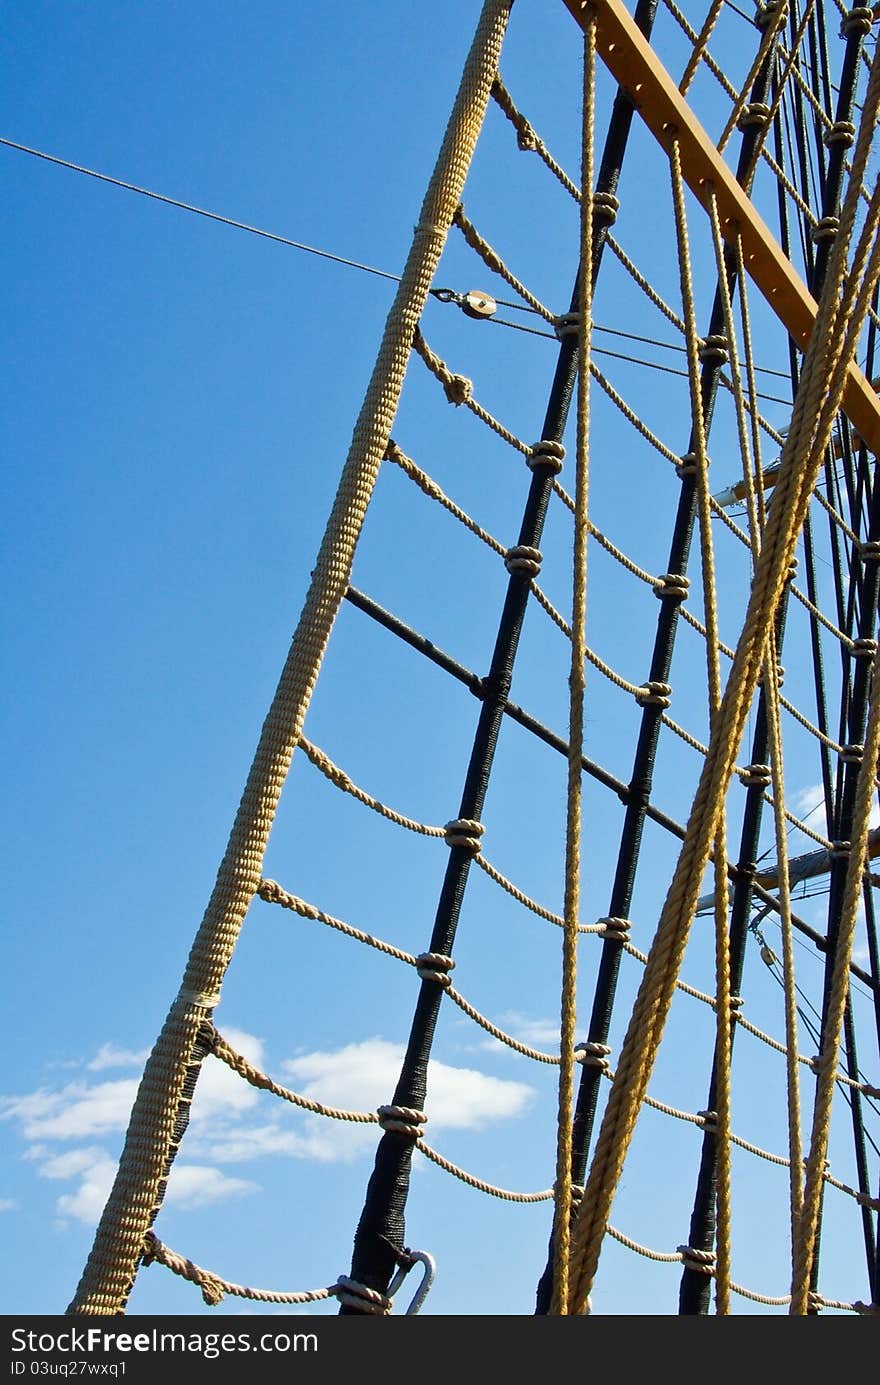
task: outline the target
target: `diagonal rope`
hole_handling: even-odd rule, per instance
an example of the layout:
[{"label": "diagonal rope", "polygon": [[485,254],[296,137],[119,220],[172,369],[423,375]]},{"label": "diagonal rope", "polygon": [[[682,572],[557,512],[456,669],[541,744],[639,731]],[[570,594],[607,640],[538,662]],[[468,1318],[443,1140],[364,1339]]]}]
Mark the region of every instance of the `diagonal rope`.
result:
[{"label": "diagonal rope", "polygon": [[185,1083],[198,1073],[193,1063],[200,1026],[213,1010],[249,904],[259,883],[262,863],[277,805],[334,622],[347,588],[357,541],[388,440],[410,354],[413,332],[423,310],[483,122],[512,0],[485,0],[458,92],[358,420],[303,611],[265,723],[210,901],[191,951],[182,986],[148,1060],[135,1103],[115,1181],[69,1312],[91,1315],[116,1314],[124,1308],[185,1115]]},{"label": "diagonal rope", "polygon": [[734,760],[763,661],[766,636],[784,586],[843,391],[856,335],[864,320],[876,276],[873,263],[859,292],[867,254],[860,255],[847,277],[846,256],[852,234],[860,179],[876,118],[876,102],[866,102],[854,165],[857,171],[847,197],[808,348],[765,533],[764,542],[736,655],[712,734],[710,748],[697,789],[680,856],[661,915],[645,974],[630,1020],[573,1235],[573,1255],[579,1263],[573,1286],[572,1308],[584,1305],[595,1277],[605,1227],[673,993],[705,867],[711,853]]}]

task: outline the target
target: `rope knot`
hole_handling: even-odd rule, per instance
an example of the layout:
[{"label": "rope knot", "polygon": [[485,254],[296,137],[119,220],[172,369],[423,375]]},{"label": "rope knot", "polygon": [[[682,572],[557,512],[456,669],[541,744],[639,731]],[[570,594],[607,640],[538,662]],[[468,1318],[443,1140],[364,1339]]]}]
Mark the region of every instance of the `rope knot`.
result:
[{"label": "rope knot", "polygon": [[685,1245],[679,1245],[676,1249],[680,1255],[685,1268],[705,1274],[711,1274],[715,1266],[715,1252],[710,1250],[704,1250]]},{"label": "rope knot", "polygon": [[675,468],[677,476],[681,479],[695,475],[697,471],[697,458],[695,452],[689,452],[681,457],[679,462]]},{"label": "rope knot", "polygon": [[422,1132],[420,1128],[428,1119],[426,1114],[417,1109],[394,1105],[384,1105],[377,1108],[378,1122],[383,1131],[399,1134],[416,1141],[421,1137]]},{"label": "rope knot", "polygon": [[541,439],[533,444],[526,459],[528,467],[533,470],[539,466],[545,467],[550,474],[555,475],[562,470],[565,448],[561,443],[551,439]]},{"label": "rope knot", "polygon": [[880,561],[880,540],[876,539],[861,542],[858,547],[859,556],[863,562],[876,562]]},{"label": "rope knot", "polygon": [[449,374],[442,382],[445,395],[448,401],[457,407],[467,403],[471,400],[473,387],[473,383],[469,378],[455,374]]},{"label": "rope knot", "polygon": [[820,219],[811,230],[811,238],[814,243],[818,244],[825,240],[834,240],[840,228],[840,219],[835,216],[827,216]]},{"label": "rope knot", "polygon": [[335,1288],[336,1296],[340,1304],[354,1308],[368,1315],[384,1316],[391,1313],[392,1305],[391,1299],[385,1295],[345,1276],[339,1276]]},{"label": "rope knot", "polygon": [[668,599],[678,603],[683,602],[687,597],[691,580],[683,574],[671,573],[666,573],[656,579],[653,586],[654,595],[661,600]]},{"label": "rope knot", "polygon": [[523,572],[534,578],[541,572],[542,555],[539,549],[524,545],[517,545],[507,550],[504,561],[508,573]]},{"label": "rope knot", "polygon": [[474,855],[480,854],[481,846],[480,839],[485,829],[483,824],[474,820],[457,819],[444,824],[444,840],[449,847],[462,847]]},{"label": "rope knot", "polygon": [[592,202],[592,214],[594,223],[604,226],[609,227],[615,223],[620,204],[618,198],[610,192],[598,192],[593,195]]},{"label": "rope knot", "polygon": [[560,341],[569,336],[578,336],[580,329],[580,315],[576,312],[568,312],[555,319],[554,326],[554,333]]},{"label": "rope knot", "polygon": [[597,920],[601,927],[601,935],[605,941],[628,942],[631,922],[628,918],[616,916],[607,916]]},{"label": "rope knot", "polygon": [[761,102],[751,102],[744,107],[737,120],[737,129],[742,132],[751,127],[764,128],[768,124],[771,114],[770,106]]},{"label": "rope knot", "polygon": [[855,1301],[852,1305],[853,1309],[857,1314],[864,1315],[869,1315],[880,1316],[880,1304],[875,1303],[867,1304],[861,1301]]},{"label": "rope knot", "polygon": [[717,1133],[717,1112],[713,1110],[701,1110],[696,1113],[705,1131],[713,1135]]},{"label": "rope knot", "polygon": [[711,334],[700,341],[698,356],[702,363],[713,362],[724,364],[729,361],[728,340],[723,334]]},{"label": "rope knot", "polygon": [[850,652],[854,658],[868,658],[873,659],[877,651],[877,641],[872,638],[861,637],[854,640],[852,643]]},{"label": "rope knot", "polygon": [[534,152],[542,145],[537,133],[525,117],[521,116],[516,125],[517,135],[517,145],[521,152]]},{"label": "rope knot", "polygon": [[585,1067],[597,1067],[601,1073],[608,1073],[609,1067],[607,1059],[612,1050],[608,1045],[593,1040],[576,1045],[574,1051],[575,1061]]},{"label": "rope knot", "polygon": [[840,35],[847,38],[857,34],[863,36],[870,33],[874,19],[873,10],[867,6],[857,6],[844,15],[841,22]]},{"label": "rope knot", "polygon": [[637,702],[640,706],[655,705],[665,709],[670,705],[670,699],[672,692],[671,684],[657,680],[651,680],[640,687],[635,696]]},{"label": "rope knot", "polygon": [[825,145],[830,148],[835,144],[840,143],[846,148],[854,143],[856,131],[855,125],[848,121],[837,121],[827,130],[823,138]]},{"label": "rope knot", "polygon": [[451,985],[451,978],[448,973],[455,967],[455,960],[448,955],[432,952],[427,952],[419,955],[415,958],[417,974],[423,980],[432,980],[445,989]]},{"label": "rope knot", "polygon": [[770,765],[763,763],[754,763],[746,767],[740,777],[741,783],[746,787],[760,787],[764,789],[768,787],[772,780],[772,771]]},{"label": "rope knot", "polygon": [[846,840],[836,840],[831,843],[830,856],[834,859],[845,859],[849,857],[852,845],[850,841]]},{"label": "rope knot", "polygon": [[849,744],[841,747],[840,756],[841,761],[845,764],[860,764],[864,756],[864,744]]},{"label": "rope knot", "polygon": [[762,32],[768,28],[776,16],[780,5],[780,0],[768,0],[761,10],[760,8],[754,19],[755,24]]}]

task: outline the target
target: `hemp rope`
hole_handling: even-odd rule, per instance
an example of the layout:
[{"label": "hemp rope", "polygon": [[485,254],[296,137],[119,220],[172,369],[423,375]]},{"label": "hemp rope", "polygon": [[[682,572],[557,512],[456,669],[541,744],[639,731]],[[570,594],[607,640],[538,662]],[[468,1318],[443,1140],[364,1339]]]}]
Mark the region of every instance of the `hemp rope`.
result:
[{"label": "hemp rope", "polygon": [[[348,584],[356,545],[397,408],[416,324],[421,316],[454,212],[459,202],[488,101],[512,0],[485,0],[458,92],[358,420],[300,620],[264,726],[211,898],[191,951],[182,986],[183,993],[218,993],[249,905],[259,883],[263,858],[279,798],[333,625]],[[187,1071],[205,1015],[202,1007],[187,1002],[173,1005],[144,1070],[114,1183],[69,1312],[90,1316],[123,1312],[168,1168]]]},{"label": "hemp rope", "polygon": [[[586,1302],[595,1275],[605,1223],[628,1148],[685,947],[703,872],[708,860],[732,766],[762,664],[765,636],[787,578],[795,547],[843,391],[849,360],[843,346],[851,347],[849,324],[860,327],[868,305],[854,319],[857,273],[852,274],[842,303],[840,297],[857,198],[848,195],[806,356],[760,558],[742,632],[690,816],[686,835],[621,1053],[617,1081],[612,1088],[573,1233],[573,1250],[579,1261],[573,1293],[573,1308]],[[860,145],[867,155],[870,121],[863,115]]]},{"label": "hemp rope", "polygon": [[587,553],[589,528],[590,380],[592,329],[594,220],[593,211],[596,53],[596,17],[591,10],[584,19],[581,189],[578,297],[579,330],[577,348],[575,496],[572,578],[571,656],[569,679],[569,723],[565,833],[565,869],[559,1083],[558,1087],[555,1198],[553,1226],[553,1287],[549,1315],[566,1315],[569,1310],[570,1231],[572,1212],[571,1182],[576,1023],[577,940],[580,903],[586,637]]}]

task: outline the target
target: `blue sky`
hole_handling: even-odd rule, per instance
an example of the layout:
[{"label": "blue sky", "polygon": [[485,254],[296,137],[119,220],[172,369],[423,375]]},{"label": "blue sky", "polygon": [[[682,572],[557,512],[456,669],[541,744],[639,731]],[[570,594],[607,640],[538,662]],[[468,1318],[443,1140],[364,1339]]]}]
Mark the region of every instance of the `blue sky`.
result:
[{"label": "blue sky", "polygon": [[[6,272],[3,277],[5,506],[6,941],[3,1214],[7,1248],[4,1312],[62,1312],[73,1293],[109,1183],[142,1063],[178,986],[304,594],[394,285],[147,200],[1,147]],[[8,7],[3,43],[2,136],[394,274],[401,268],[479,8],[475,0],[334,8],[274,3],[81,7],[33,0]],[[275,1289],[317,1288],[347,1271],[375,1135],[290,1111],[208,1062],[157,1232],[170,1246],[227,1278]],[[222,1033],[274,1076],[320,1101],[367,1110],[389,1099],[414,997],[412,975],[393,960],[258,901],[249,913],[215,1020]],[[340,612],[305,732],[371,794],[432,825],[455,816],[478,706],[471,696],[348,606]],[[269,847],[265,873],[324,910],[415,953],[426,948],[446,856],[443,842],[409,835],[338,792],[297,755]],[[505,586],[502,563],[388,465],[382,472],[356,561],[354,582],[476,672],[485,672]],[[429,1097],[429,1142],[482,1179],[525,1192],[550,1186],[555,1160],[555,1073],[501,1048],[450,1005],[443,1007]],[[425,1312],[528,1314],[545,1255],[550,1209],[492,1201],[417,1160],[407,1222],[407,1243],[433,1253],[440,1269]],[[464,202],[476,225],[553,311],[567,308],[578,238],[575,206],[492,106]],[[504,1030],[552,1052],[559,1008],[560,935],[473,870],[456,948],[458,989]],[[521,458],[443,393],[414,360],[394,432],[399,445],[494,536],[513,544],[529,476]],[[512,723],[504,727],[486,813],[485,856],[553,910],[562,900],[565,763]],[[591,503],[594,522],[650,573],[664,572],[678,485],[672,471],[603,398],[595,406]],[[556,352],[552,341],[472,321],[432,301],[422,324],[432,346],[474,382],[474,395],[528,443],[538,436]],[[518,0],[500,69],[514,96],[571,174],[579,168],[579,40],[562,3]],[[685,1240],[700,1143],[695,1127],[648,1109],[629,1159],[612,1220],[628,1236],[666,1253]],[[735,1150],[734,1278],[768,1295],[787,1292],[786,1172]],[[589,643],[630,681],[643,682],[658,608],[649,590],[591,546]],[[668,182],[649,136],[637,126],[621,190],[620,240],[678,308]],[[655,1098],[691,1113],[704,1107],[713,1036],[709,1007],[680,996],[650,1087]],[[785,1151],[783,1060],[745,1032],[736,1041],[734,1130],[763,1149]],[[529,612],[511,696],[561,733],[567,724],[567,643],[535,605]],[[674,1313],[679,1271],[607,1242],[593,1302],[600,1313]],[[619,360],[596,360],[673,450],[687,443],[687,382]],[[589,670],[586,752],[628,780],[639,719],[632,699]],[[613,795],[586,783],[584,922],[606,914],[623,809]],[[831,1298],[866,1298],[856,1209],[831,1189],[821,1288]],[[646,950],[675,857],[668,836],[648,824],[633,907],[634,941]],[[613,262],[603,267],[596,321],[670,341],[676,337]],[[706,734],[705,652],[694,631],[680,631],[672,715],[702,740]],[[683,821],[700,758],[669,734],[661,744],[654,800]],[[130,1312],[206,1313],[198,1292],[155,1266],[138,1276]],[[723,638],[734,642],[749,569],[746,551],[717,527]],[[791,721],[785,724],[788,799],[807,813],[819,775],[814,742]],[[566,615],[571,522],[560,505],[548,517],[542,586]],[[452,233],[436,283],[513,297]],[[753,948],[744,986],[752,1022],[781,1038],[782,996]],[[786,691],[810,711],[806,613],[792,613]],[[738,475],[733,412],[724,398],[710,451],[717,491]],[[748,25],[726,11],[717,49],[741,77],[754,51]],[[712,990],[710,923],[698,921],[683,975],[695,987]],[[707,319],[713,282],[702,222],[693,208],[701,322]],[[763,361],[784,369],[783,336],[754,301]],[[581,944],[581,1028],[588,1018],[597,951],[590,937]],[[853,1183],[851,1140],[843,1117],[833,1131],[833,1171]],[[641,969],[625,958],[614,1037],[618,1045]],[[822,994],[817,954],[797,948],[805,991]],[[716,92],[707,79],[693,98],[718,126]],[[680,71],[685,52],[665,15],[666,57]],[[786,405],[767,402],[767,418],[784,427]],[[798,907],[821,927],[821,897]]]}]

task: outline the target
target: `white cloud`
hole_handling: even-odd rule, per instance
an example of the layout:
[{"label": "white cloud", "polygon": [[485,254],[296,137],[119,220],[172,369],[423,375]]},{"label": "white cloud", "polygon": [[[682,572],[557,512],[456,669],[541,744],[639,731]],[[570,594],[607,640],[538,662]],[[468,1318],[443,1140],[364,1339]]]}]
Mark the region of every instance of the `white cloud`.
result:
[{"label": "white cloud", "polygon": [[32,1140],[80,1139],[125,1129],[138,1084],[136,1078],[90,1085],[82,1082],[70,1083],[56,1091],[42,1089],[22,1097],[0,1099],[0,1118],[18,1120],[24,1139]]},{"label": "white cloud", "polygon": [[247,1180],[229,1177],[216,1168],[209,1166],[174,1162],[170,1175],[166,1195],[166,1201],[186,1210],[207,1206],[234,1196],[239,1196],[255,1191],[258,1185]]},{"label": "white cloud", "polygon": [[[166,1197],[180,1208],[202,1207],[254,1191],[254,1182],[225,1174],[217,1165],[249,1162],[266,1157],[302,1158],[328,1162],[350,1159],[373,1148],[380,1134],[376,1124],[343,1123],[278,1105],[259,1093],[219,1061],[211,1059],[204,1064],[196,1091],[185,1149],[193,1163],[174,1161]],[[108,1150],[93,1142],[95,1137],[124,1131],[137,1088],[137,1078],[115,1081],[80,1081],[0,1100],[0,1117],[18,1123],[22,1137],[31,1143],[24,1156],[36,1165],[40,1177],[50,1180],[78,1180],[75,1188],[56,1199],[60,1218],[94,1224],[102,1212],[117,1168]],[[403,1053],[402,1048],[377,1037],[334,1050],[302,1054],[281,1065],[301,1094],[331,1106],[368,1111],[391,1100]],[[521,1115],[535,1093],[523,1083],[496,1078],[476,1070],[433,1061],[429,1064],[429,1139],[444,1128],[472,1129]],[[231,1028],[224,1031],[230,1044],[262,1069],[264,1043],[253,1035]],[[87,1067],[92,1071],[136,1060],[141,1056],[107,1043]],[[531,1038],[544,1032],[540,1025],[523,1023]],[[266,1114],[259,1125],[252,1117],[258,1102]],[[58,1142],[82,1142],[59,1151]]]},{"label": "white cloud", "polygon": [[142,1068],[149,1053],[148,1049],[138,1051],[121,1048],[112,1043],[105,1043],[99,1050],[95,1057],[86,1064],[87,1071],[100,1071],[115,1067],[130,1068]]},{"label": "white cloud", "polygon": [[82,1174],[91,1174],[92,1170],[109,1157],[103,1149],[93,1146],[71,1149],[46,1160],[41,1164],[38,1171],[41,1177],[54,1180],[72,1178]]},{"label": "white cloud", "polygon": [[74,1193],[60,1195],[55,1205],[59,1215],[64,1220],[72,1219],[92,1225],[97,1222],[104,1208],[116,1171],[116,1162],[103,1152],[98,1151],[98,1155],[87,1170],[83,1170],[79,1186]]},{"label": "white cloud", "polygon": [[[825,831],[825,818],[816,811],[825,801],[824,786],[820,783],[816,783],[796,792],[791,799],[791,805],[794,811],[800,818],[809,822],[820,831]],[[874,828],[880,826],[880,805],[876,800],[872,806],[869,821],[869,828]],[[815,814],[815,819],[811,820],[811,814]]]},{"label": "white cloud", "polygon": [[[377,1038],[360,1043],[354,1043],[332,1052],[316,1052],[285,1061],[283,1068],[298,1084],[301,1094],[331,1105],[369,1111],[390,1101],[397,1079],[403,1054],[402,1047]],[[429,1063],[428,1084],[431,1129],[452,1128],[466,1129],[480,1127],[491,1121],[521,1115],[533,1095],[533,1089],[524,1084],[490,1076],[473,1069],[457,1067],[433,1060]]]}]

